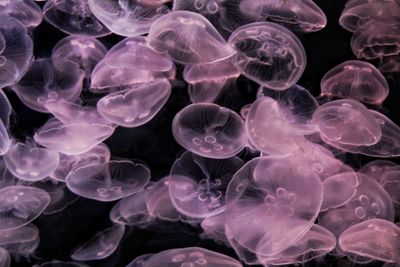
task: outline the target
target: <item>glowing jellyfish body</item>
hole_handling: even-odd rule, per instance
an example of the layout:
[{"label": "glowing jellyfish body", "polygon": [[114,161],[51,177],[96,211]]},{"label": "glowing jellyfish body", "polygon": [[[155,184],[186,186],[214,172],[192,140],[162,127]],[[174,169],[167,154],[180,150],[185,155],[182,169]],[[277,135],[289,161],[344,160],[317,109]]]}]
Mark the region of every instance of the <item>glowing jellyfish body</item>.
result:
[{"label": "glowing jellyfish body", "polygon": [[306,61],[306,55],[303,46],[296,36],[284,27],[274,23],[266,22],[259,22],[245,25],[238,28],[233,32],[228,41],[228,44],[237,51],[233,60],[235,65],[241,70],[243,75],[265,87],[276,90],[284,90],[294,85],[299,79],[305,69]]},{"label": "glowing jellyfish body", "polygon": [[194,64],[209,63],[219,61],[228,58],[236,52],[231,48],[208,20],[202,16],[196,13],[188,11],[174,11],[157,19],[152,25],[148,36],[149,44],[152,48],[161,53],[167,53],[174,61],[185,64]]},{"label": "glowing jellyfish body", "polygon": [[32,0],[6,0],[1,2],[0,7],[0,13],[5,13],[9,16],[14,18],[21,22],[24,26],[28,28],[32,28],[38,26],[42,21],[43,16],[40,7]]},{"label": "glowing jellyfish body", "polygon": [[128,89],[109,94],[102,98],[97,103],[97,108],[99,112],[104,118],[113,123],[126,127],[136,127],[144,124],[151,120],[161,109],[166,103],[171,93],[171,86],[167,79],[159,79],[152,82],[135,86]]},{"label": "glowing jellyfish body", "polygon": [[391,197],[394,203],[396,204],[400,204],[400,196],[399,192],[400,188],[400,169],[398,168],[393,168],[392,170],[388,170],[383,173],[380,181],[383,187],[388,193]]},{"label": "glowing jellyfish body", "polygon": [[48,193],[43,190],[31,187],[23,186],[10,186],[0,189],[0,230],[10,230],[19,228],[29,223],[39,216],[45,209],[50,202],[50,197]]},{"label": "glowing jellyfish body", "polygon": [[33,58],[33,42],[26,29],[19,21],[7,15],[0,13],[0,20],[2,23],[0,27],[0,88],[13,85],[23,76],[29,67]]},{"label": "glowing jellyfish body", "polygon": [[321,81],[321,95],[331,96],[351,99],[362,102],[372,104],[380,104],[385,100],[389,93],[389,87],[383,75],[372,65],[366,62],[355,60],[351,60],[340,64],[329,71],[325,74]]},{"label": "glowing jellyfish body", "polygon": [[242,150],[247,141],[243,122],[239,115],[228,109],[215,104],[205,103],[193,104],[186,107],[179,112],[174,118],[172,128],[174,137],[177,142],[185,148],[190,151],[201,156],[211,158],[228,158],[234,156]]},{"label": "glowing jellyfish body", "polygon": [[8,169],[11,173],[17,177],[22,180],[29,181],[38,181],[43,179],[49,175],[58,167],[59,161],[59,156],[58,152],[35,146],[27,144],[21,143],[13,144],[8,152],[4,157],[4,160],[6,164]]},{"label": "glowing jellyfish body", "polygon": [[154,255],[144,263],[143,267],[157,267],[161,266],[170,267],[180,267],[184,266],[201,267],[243,267],[240,263],[234,259],[225,255],[198,247],[187,247],[189,248],[173,249],[167,250]]},{"label": "glowing jellyfish body", "polygon": [[329,102],[319,107],[313,115],[313,121],[317,126],[323,139],[329,143],[330,141],[352,146],[374,145],[374,144],[378,143],[382,136],[382,130],[374,116],[367,108],[358,102],[346,99],[347,100],[338,100]]},{"label": "glowing jellyfish body", "polygon": [[171,199],[178,211],[190,217],[199,218],[205,218],[219,214],[225,211],[225,195],[226,189],[234,173],[242,167],[243,163],[238,157],[223,159],[209,159],[198,156],[189,152],[185,152],[181,157],[176,160],[171,170],[169,182],[169,190]]},{"label": "glowing jellyfish body", "polygon": [[114,224],[114,225],[97,234],[93,237],[87,242],[80,246],[71,254],[71,258],[78,261],[97,260],[103,259],[109,257],[118,247],[124,234],[125,230],[124,225],[118,224]]},{"label": "glowing jellyfish body", "polygon": [[253,19],[253,21],[269,20],[273,22],[281,24],[291,29],[303,32],[314,32],[323,29],[327,23],[327,19],[323,11],[311,0],[294,0],[290,1],[264,0],[257,1],[245,0],[241,0],[239,6],[240,12]]},{"label": "glowing jellyfish body", "polygon": [[385,262],[395,262],[400,263],[400,227],[389,221],[380,219],[371,219],[349,227],[343,232],[338,239],[338,243],[341,249],[345,253],[351,253],[360,256],[369,258],[373,260],[377,260]]},{"label": "glowing jellyfish body", "polygon": [[155,254],[145,254],[140,256],[139,256],[132,260],[126,267],[143,267],[145,263],[148,259],[154,255]]},{"label": "glowing jellyfish body", "polygon": [[262,256],[271,256],[283,251],[298,241],[312,226],[319,212],[323,198],[323,188],[319,177],[311,173],[303,173],[298,166],[285,159],[274,159],[266,157],[260,157],[247,162],[234,176],[228,187],[226,198],[227,205],[226,210],[226,228],[228,228],[230,239],[234,239],[240,246]]},{"label": "glowing jellyfish body", "polygon": [[387,160],[374,160],[370,162],[361,167],[361,168],[359,172],[364,174],[375,179],[380,183],[382,183],[382,176],[386,171],[391,169],[396,166],[397,166],[397,164],[391,161]]},{"label": "glowing jellyfish body", "polygon": [[79,65],[81,69],[85,71],[86,77],[90,77],[92,71],[96,65],[106,54],[107,50],[101,42],[94,38],[89,37],[77,36],[72,35],[64,38],[57,42],[57,44],[53,47],[52,54],[52,59],[58,59],[62,62],[64,60],[68,60],[74,62]]},{"label": "glowing jellyfish body", "polygon": [[[130,37],[137,36],[148,33],[151,24],[158,18],[168,13],[169,11],[168,7],[164,5],[146,5],[146,3],[142,3],[142,0],[137,1],[127,0],[118,1],[108,0],[101,1],[91,0],[87,0],[90,8],[97,18],[109,29],[116,34]],[[145,1],[148,3],[151,1]]]},{"label": "glowing jellyfish body", "polygon": [[6,154],[9,149],[11,145],[11,142],[9,134],[7,129],[2,121],[0,121],[0,156]]},{"label": "glowing jellyfish body", "polygon": [[169,56],[160,54],[149,47],[146,38],[142,36],[127,38],[118,43],[109,50],[105,56],[96,66],[93,71],[91,79],[91,89],[93,92],[112,91],[116,88],[120,89],[120,87],[143,83],[147,83],[159,78],[166,77],[168,72],[174,71],[174,64]]},{"label": "glowing jellyfish body", "polygon": [[0,237],[0,246],[5,249],[9,252],[13,254],[22,255],[26,256],[31,254],[35,251],[38,246],[40,241],[39,238],[39,229],[35,225],[31,224],[26,225],[16,229],[2,231]]},{"label": "glowing jellyfish body", "polygon": [[57,60],[51,59],[36,59],[27,72],[18,83],[13,86],[14,90],[23,103],[30,108],[39,112],[48,112],[44,105],[47,100],[52,99],[62,99],[73,102],[78,99],[82,89],[82,85],[84,76],[84,72],[80,70],[78,65],[70,61],[65,60],[62,64],[57,64]]},{"label": "glowing jellyfish body", "polygon": [[89,7],[87,0],[48,0],[43,8],[43,12],[45,20],[58,29],[68,34],[74,34],[84,36],[99,37],[108,35],[111,33],[94,15]]},{"label": "glowing jellyfish body", "polygon": [[148,182],[150,178],[150,170],[145,166],[141,164],[128,161],[111,161],[103,164],[95,163],[81,167],[73,171],[67,176],[66,181],[68,188],[74,193],[83,197],[105,202],[117,200],[141,191]]}]

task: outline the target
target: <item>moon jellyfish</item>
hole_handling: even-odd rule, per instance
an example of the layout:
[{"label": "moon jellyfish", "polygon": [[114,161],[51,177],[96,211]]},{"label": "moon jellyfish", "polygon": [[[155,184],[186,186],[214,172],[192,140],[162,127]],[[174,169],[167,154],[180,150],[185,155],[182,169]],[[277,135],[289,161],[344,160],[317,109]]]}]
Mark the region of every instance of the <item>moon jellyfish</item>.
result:
[{"label": "moon jellyfish", "polygon": [[82,85],[84,76],[84,72],[80,70],[78,65],[72,62],[65,60],[62,64],[58,64],[56,59],[36,59],[33,63],[27,73],[23,76],[21,80],[12,87],[20,99],[25,105],[34,110],[40,112],[48,112],[44,105],[49,99],[62,99],[73,102],[78,99],[82,89]]},{"label": "moon jellyfish", "polygon": [[3,267],[10,267],[11,265],[11,258],[8,251],[2,248],[0,248],[0,266]]},{"label": "moon jellyfish", "polygon": [[109,161],[111,156],[111,152],[107,146],[103,144],[100,144],[95,146],[88,151],[80,154],[72,155],[60,154],[60,162],[56,170],[48,176],[58,181],[65,182],[66,178],[70,172],[79,168],[90,164],[95,163],[103,164]]},{"label": "moon jellyfish", "polygon": [[294,85],[299,79],[305,69],[306,61],[306,55],[303,46],[296,36],[287,29],[277,24],[268,22],[261,22],[244,25],[238,28],[233,32],[228,41],[229,45],[234,48],[237,52],[234,56],[234,64],[241,70],[243,75],[265,87],[276,90],[284,90]]},{"label": "moon jellyfish", "polygon": [[98,163],[94,163],[79,168],[70,172],[66,179],[66,182],[69,189],[76,194],[83,197],[105,202],[114,201],[136,193],[142,190],[150,180],[150,170],[145,166],[139,163],[135,163],[130,161],[110,161],[103,164]]},{"label": "moon jellyfish", "polygon": [[11,104],[8,99],[8,98],[4,92],[0,88],[0,123],[1,123],[7,128],[9,127],[10,117],[10,116],[12,112],[12,108]]},{"label": "moon jellyfish", "polygon": [[400,227],[389,221],[380,219],[371,219],[349,227],[343,232],[338,239],[338,243],[341,249],[345,254],[350,253],[380,261],[387,262],[395,262],[400,263]]},{"label": "moon jellyfish", "polygon": [[398,168],[393,168],[393,169],[385,171],[382,175],[381,179],[381,183],[383,187],[388,193],[391,197],[393,202],[396,204],[400,204],[400,196],[399,192],[400,188],[400,169]]},{"label": "moon jellyfish", "polygon": [[43,190],[32,187],[24,186],[10,186],[0,189],[0,231],[15,229],[19,228],[29,223],[39,216],[43,212],[50,202],[50,197],[48,193]]},{"label": "moon jellyfish", "polygon": [[294,30],[304,32],[314,32],[323,29],[327,23],[327,19],[323,11],[311,0],[298,0],[286,1],[264,0],[257,1],[245,0],[241,0],[239,8],[241,13],[249,17],[253,18],[253,21],[268,20],[282,25]]},{"label": "moon jellyfish", "polygon": [[11,142],[9,134],[7,129],[2,121],[0,121],[0,156],[1,156],[7,153],[11,145]]},{"label": "moon jellyfish", "polygon": [[23,24],[26,28],[33,28],[38,26],[42,21],[43,16],[40,7],[32,0],[3,0],[0,5],[0,13],[4,13],[11,17],[16,19]]},{"label": "moon jellyfish", "polygon": [[[359,179],[359,184],[355,195],[345,204],[337,208],[328,210],[327,212],[322,212],[319,216],[319,224],[328,229],[337,237],[346,229],[351,226],[366,220],[376,218],[384,219],[390,221],[394,221],[394,207],[391,198],[381,185],[372,178],[360,173],[356,173]],[[347,218],[344,221],[343,218]]]},{"label": "moon jellyfish", "polygon": [[120,243],[125,231],[124,225],[118,224],[114,224],[114,225],[97,234],[93,237],[87,242],[80,246],[71,254],[71,258],[78,261],[97,260],[103,259],[109,257],[116,250]]},{"label": "moon jellyfish", "polygon": [[156,254],[146,261],[143,267],[157,267],[161,266],[170,267],[180,267],[184,266],[199,267],[243,267],[240,263],[234,259],[225,255],[198,247],[187,247],[189,248],[172,249],[161,252]]},{"label": "moon jellyfish", "polygon": [[319,212],[323,198],[323,187],[319,177],[311,173],[304,173],[297,167],[298,163],[292,163],[285,159],[276,159],[261,157],[249,161],[235,174],[228,187],[226,195],[226,227],[230,233],[231,238],[235,239],[241,246],[261,256],[271,256],[283,251],[295,243],[310,230]]},{"label": "moon jellyfish", "polygon": [[0,240],[0,246],[5,249],[11,254],[24,255],[30,255],[36,250],[39,245],[40,240],[39,239],[39,229],[35,225],[31,224],[26,225],[16,229],[1,231]]},{"label": "moon jellyfish", "polygon": [[354,146],[373,145],[379,142],[382,136],[382,130],[374,116],[365,106],[353,100],[345,99],[347,100],[338,100],[329,102],[319,107],[313,115],[313,121],[317,126],[323,139],[331,144],[330,141],[336,142],[342,144]]},{"label": "moon jellyfish", "polygon": [[333,250],[336,246],[336,237],[330,232],[326,229],[316,224],[314,224],[308,232],[297,242],[293,245],[282,252],[272,256],[266,257],[260,256],[259,259],[263,264],[274,265],[299,264],[302,264],[311,260],[322,256],[328,253]]},{"label": "moon jellyfish", "polygon": [[247,141],[244,124],[240,116],[231,110],[211,103],[202,103],[200,104],[191,104],[180,111],[173,120],[172,129],[175,140],[186,149],[198,155],[209,158],[214,158],[219,159],[232,157],[241,151],[245,145]]},{"label": "moon jellyfish", "polygon": [[47,0],[43,8],[44,17],[46,21],[58,29],[68,34],[74,34],[82,36],[100,37],[108,35],[111,33],[95,16],[92,12],[90,8],[87,0]]},{"label": "moon jellyfish", "polygon": [[154,255],[155,254],[145,254],[137,257],[129,263],[126,267],[143,267],[145,263],[148,259]]},{"label": "moon jellyfish", "polygon": [[133,86],[128,89],[109,94],[100,99],[97,103],[97,108],[100,114],[107,120],[118,125],[126,127],[136,127],[144,124],[151,120],[161,109],[166,103],[171,93],[171,86],[167,79],[156,79],[154,82]]},{"label": "moon jellyfish", "polygon": [[347,172],[343,173],[340,173],[332,176],[323,181],[324,196],[321,208],[321,211],[325,211],[329,209],[340,207],[350,201],[357,191],[357,187],[359,183],[356,173],[352,172]]},{"label": "moon jellyfish", "polygon": [[169,56],[160,54],[149,47],[146,38],[142,36],[127,38],[118,43],[109,50],[104,58],[97,64],[92,73],[91,80],[91,91],[96,92],[111,91],[120,90],[120,87],[129,86],[134,84],[147,83],[153,81],[158,78],[166,77],[175,67],[173,61]]},{"label": "moon jellyfish", "polygon": [[64,125],[58,120],[51,119],[47,123],[37,130],[34,136],[35,142],[51,150],[54,150],[67,155],[75,155],[85,153],[108,138],[114,133],[115,127],[108,125],[96,123],[72,123]]},{"label": "moon jellyfish", "polygon": [[32,145],[21,143],[16,143],[11,146],[9,152],[3,157],[9,171],[19,179],[32,182],[41,180],[45,178],[49,175],[58,167],[59,161],[59,156],[58,152],[43,148]]},{"label": "moon jellyfish", "polygon": [[349,98],[358,101],[370,104],[380,104],[385,100],[389,93],[389,86],[382,74],[372,65],[366,62],[355,60],[351,60],[340,64],[329,71],[325,74],[321,81],[321,95],[331,96],[345,98]]},{"label": "moon jellyfish", "polygon": [[163,53],[167,53],[175,62],[186,64],[198,64],[216,62],[228,58],[236,52],[230,47],[229,47],[223,38],[206,18],[196,13],[188,11],[174,11],[157,19],[151,26],[148,37],[149,45],[158,52]]},{"label": "moon jellyfish", "polygon": [[23,76],[29,67],[33,58],[33,42],[26,29],[20,22],[8,15],[0,13],[0,21],[2,22],[0,26],[0,88],[13,85]]},{"label": "moon jellyfish", "polygon": [[246,129],[249,140],[254,146],[254,147],[263,152],[273,155],[286,155],[298,149],[305,140],[302,132],[296,132],[296,127],[291,124],[285,110],[281,107],[277,101],[269,97],[263,97],[256,100],[252,105],[248,113],[246,120]]},{"label": "moon jellyfish", "polygon": [[205,218],[217,215],[225,211],[225,195],[226,189],[234,173],[242,167],[243,163],[240,159],[236,157],[224,159],[213,159],[203,158],[189,152],[185,152],[181,157],[176,160],[171,169],[169,183],[169,190],[171,199],[178,211],[190,217],[199,218]]},{"label": "moon jellyfish", "polygon": [[384,173],[388,170],[390,170],[394,167],[398,165],[397,164],[391,161],[387,160],[374,160],[370,162],[361,167],[360,171],[359,172],[364,174],[375,179],[380,183],[382,184],[382,177]]},{"label": "moon jellyfish", "polygon": [[64,38],[57,42],[52,51],[52,58],[61,61],[68,60],[75,63],[79,65],[82,70],[84,70],[86,78],[89,78],[94,68],[99,61],[104,57],[107,52],[107,50],[101,42],[94,38],[79,36],[73,36],[73,35]]},{"label": "moon jellyfish", "polygon": [[107,0],[100,1],[92,0],[87,0],[91,10],[98,19],[109,29],[116,34],[130,37],[142,35],[148,33],[150,27],[156,19],[168,13],[170,9],[165,5],[147,5],[152,1],[146,0],[147,1],[138,0],[119,0],[121,1]]}]

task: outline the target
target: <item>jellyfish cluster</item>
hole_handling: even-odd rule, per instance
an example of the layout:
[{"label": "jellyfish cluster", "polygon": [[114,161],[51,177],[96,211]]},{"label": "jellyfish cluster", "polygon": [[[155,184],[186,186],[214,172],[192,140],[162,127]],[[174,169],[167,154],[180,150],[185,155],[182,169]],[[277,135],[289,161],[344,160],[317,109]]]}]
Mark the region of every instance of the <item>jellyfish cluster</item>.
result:
[{"label": "jellyfish cluster", "polygon": [[[0,267],[120,267],[188,267],[305,266],[400,266],[400,114],[398,110],[400,95],[400,0],[350,0],[346,1],[274,0],[0,0]],[[334,46],[338,54],[324,61],[317,46]],[[330,38],[336,30],[339,36],[350,36],[345,44]]]}]

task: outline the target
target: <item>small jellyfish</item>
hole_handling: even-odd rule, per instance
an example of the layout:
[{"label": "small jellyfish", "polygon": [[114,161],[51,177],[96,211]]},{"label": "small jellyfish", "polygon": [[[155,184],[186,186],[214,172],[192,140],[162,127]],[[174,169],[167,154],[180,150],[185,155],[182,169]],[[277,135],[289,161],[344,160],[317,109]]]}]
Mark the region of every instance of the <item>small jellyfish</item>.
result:
[{"label": "small jellyfish", "polygon": [[344,100],[335,100],[322,105],[317,109],[313,115],[313,121],[317,126],[324,141],[328,142],[330,145],[334,142],[341,144],[352,146],[369,146],[378,143],[382,136],[382,129],[372,113],[364,106],[358,102],[348,99]]},{"label": "small jellyfish", "polygon": [[61,62],[65,60],[68,60],[75,63],[79,65],[80,67],[85,73],[86,78],[90,78],[92,71],[98,62],[103,59],[107,51],[105,47],[101,42],[94,38],[89,37],[77,36],[72,35],[64,38],[57,42],[52,51],[52,58]]},{"label": "small jellyfish", "polygon": [[0,231],[15,229],[19,228],[29,223],[39,216],[46,208],[50,202],[51,199],[49,194],[43,190],[32,187],[24,186],[8,186],[0,189]]},{"label": "small jellyfish", "polygon": [[134,194],[142,190],[149,181],[150,179],[150,170],[142,164],[123,160],[125,161],[110,161],[103,164],[97,163],[93,163],[79,168],[70,172],[66,179],[67,186],[71,191],[80,196],[87,198],[105,202],[114,201]]},{"label": "small jellyfish", "polygon": [[115,224],[99,233],[98,233],[87,242],[75,249],[71,256],[72,260],[80,261],[97,260],[104,259],[110,256],[118,247],[125,232],[125,226],[120,224]]},{"label": "small jellyfish", "polygon": [[76,155],[84,153],[88,151],[108,138],[114,133],[115,127],[110,125],[95,123],[72,123],[64,125],[59,121],[51,118],[48,122],[36,131],[34,138],[35,142],[51,150],[57,151],[64,154],[71,155]]},{"label": "small jellyfish", "polygon": [[145,254],[140,256],[139,256],[132,260],[126,267],[143,267],[146,261],[155,254]]},{"label": "small jellyfish", "polygon": [[144,263],[143,267],[158,267],[162,266],[175,267],[184,267],[188,266],[193,267],[242,267],[241,263],[234,259],[225,255],[212,251],[205,249],[197,247],[186,247],[188,248],[173,249],[167,250],[156,254],[150,258]]},{"label": "small jellyfish", "polygon": [[151,26],[148,37],[149,44],[152,48],[161,53],[167,53],[174,61],[185,64],[201,64],[215,62],[231,57],[235,52],[226,42],[209,21],[199,14],[189,11],[174,11],[157,19]]},{"label": "small jellyfish", "polygon": [[37,3],[32,0],[3,0],[0,4],[0,13],[4,13],[11,17],[16,19],[23,24],[26,28],[33,28],[38,26],[42,22],[43,16],[42,11]]},{"label": "small jellyfish", "polygon": [[68,34],[73,34],[88,37],[100,37],[108,35],[111,33],[92,12],[90,8],[87,0],[48,0],[43,7],[43,13],[46,21],[58,29]]},{"label": "small jellyfish", "polygon": [[254,1],[250,0],[241,0],[239,8],[241,13],[251,18],[255,21],[269,20],[273,22],[278,23],[286,27],[295,31],[306,32],[304,33],[318,31],[324,28],[327,23],[327,19],[323,11],[311,0],[297,0],[287,1],[265,0]]},{"label": "small jellyfish", "polygon": [[0,119],[0,156],[1,156],[7,153],[11,145],[11,140],[7,129],[3,122]]},{"label": "small jellyfish", "polygon": [[13,89],[24,104],[30,108],[36,111],[45,113],[49,111],[44,107],[45,102],[51,99],[62,99],[73,102],[78,99],[82,89],[84,74],[77,64],[67,60],[63,61],[63,64],[57,64],[57,61],[53,59],[36,59],[33,63],[25,75],[13,87]]},{"label": "small jellyfish", "polygon": [[105,56],[95,67],[92,73],[90,90],[94,92],[99,92],[120,90],[120,87],[129,86],[136,84],[147,83],[153,81],[158,78],[166,77],[174,71],[175,67],[173,61],[169,56],[158,53],[149,47],[146,38],[142,36],[138,36],[125,39],[115,45],[109,50]]},{"label": "small jellyfish", "polygon": [[229,232],[230,239],[236,240],[239,245],[262,256],[271,256],[281,252],[297,242],[304,234],[310,230],[319,212],[323,198],[323,186],[318,176],[312,173],[305,173],[296,166],[302,163],[292,162],[285,158],[281,159],[265,157],[260,157],[247,162],[234,176],[228,186],[226,197],[226,227]]},{"label": "small jellyfish", "polygon": [[0,246],[8,251],[9,253],[19,255],[27,256],[32,254],[36,250],[39,245],[40,240],[39,239],[39,229],[35,225],[31,224],[26,225],[16,229],[1,231],[0,240]]},{"label": "small jellyfish", "polygon": [[[165,5],[160,4],[165,1],[135,0],[121,0],[117,1],[113,0],[104,0],[100,1],[94,0],[87,0],[88,5],[95,16],[109,29],[114,33],[123,36],[132,37],[147,34],[152,23],[158,18],[168,13],[170,9]],[[161,5],[147,5],[151,2],[157,2]]]},{"label": "small jellyfish", "polygon": [[305,69],[306,61],[306,55],[303,46],[296,36],[287,29],[277,24],[268,22],[259,22],[245,25],[238,28],[233,32],[228,41],[228,44],[237,51],[233,60],[235,65],[241,70],[243,75],[265,87],[275,90],[284,90],[294,85],[299,79]]},{"label": "small jellyfish", "polygon": [[58,152],[28,144],[18,142],[18,143],[13,144],[8,152],[4,157],[5,162],[9,171],[15,176],[22,180],[28,181],[32,182],[41,180],[45,178],[51,174],[58,167],[59,163],[59,154]]},{"label": "small jellyfish", "polygon": [[340,64],[327,72],[321,80],[321,95],[353,99],[354,100],[370,104],[381,104],[385,100],[389,93],[389,86],[382,74],[374,66],[369,63],[357,60],[351,60]]},{"label": "small jellyfish", "polygon": [[380,181],[383,187],[388,193],[391,197],[394,203],[396,204],[400,204],[400,196],[399,192],[400,188],[400,169],[398,168],[394,168],[389,170],[388,170],[383,173]]},{"label": "small jellyfish", "polygon": [[219,159],[232,157],[241,151],[245,145],[247,141],[244,124],[240,116],[231,110],[211,103],[200,103],[190,105],[181,110],[174,118],[172,126],[173,134],[176,141],[186,149],[198,155],[209,158],[214,158]]},{"label": "small jellyfish", "polygon": [[388,262],[395,262],[400,263],[400,228],[392,222],[381,219],[370,219],[347,228],[340,236],[338,240],[338,244],[341,250],[345,255],[349,253],[379,261]]},{"label": "small jellyfish", "polygon": [[397,164],[391,161],[387,160],[374,160],[370,162],[361,167],[360,171],[359,172],[377,180],[378,182],[382,184],[382,177],[385,173],[386,171],[390,170],[394,167],[398,165]]},{"label": "small jellyfish", "polygon": [[33,42],[26,29],[19,21],[6,14],[0,13],[0,19],[1,23],[0,28],[0,88],[3,88],[7,86],[11,86],[17,82],[25,73],[29,67],[33,58]]},{"label": "small jellyfish", "polygon": [[109,94],[100,99],[97,103],[97,108],[100,114],[107,120],[118,125],[125,127],[138,127],[150,121],[162,108],[166,103],[171,93],[171,85],[167,79],[163,78],[164,79],[158,79],[153,82],[133,86],[128,89]]},{"label": "small jellyfish", "polygon": [[236,157],[224,159],[210,159],[201,157],[190,152],[185,152],[181,157],[176,160],[171,169],[169,181],[168,181],[171,200],[178,211],[190,217],[197,218],[205,218],[217,215],[225,211],[225,197],[226,189],[234,173],[240,169],[243,165],[243,161]]}]

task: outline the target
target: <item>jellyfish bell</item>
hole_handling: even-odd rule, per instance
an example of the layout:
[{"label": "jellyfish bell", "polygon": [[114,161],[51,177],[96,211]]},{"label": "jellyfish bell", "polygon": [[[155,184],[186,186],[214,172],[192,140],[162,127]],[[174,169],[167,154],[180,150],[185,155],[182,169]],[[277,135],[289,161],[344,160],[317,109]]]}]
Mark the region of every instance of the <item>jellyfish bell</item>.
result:
[{"label": "jellyfish bell", "polygon": [[132,260],[126,267],[143,267],[146,261],[154,255],[156,254],[145,254],[140,256],[139,256]]},{"label": "jellyfish bell", "polygon": [[42,21],[43,17],[42,12],[38,4],[37,4],[32,0],[3,0],[0,5],[0,13],[5,13],[9,16],[14,18],[21,22],[25,27],[31,29],[38,26]]},{"label": "jellyfish bell", "polygon": [[39,239],[39,229],[33,224],[28,224],[16,229],[1,231],[0,240],[0,246],[6,250],[13,255],[24,256],[26,257],[32,254],[36,250],[39,245],[40,240]]},{"label": "jellyfish bell", "polygon": [[262,85],[274,90],[285,90],[294,85],[299,79],[305,69],[306,61],[306,55],[303,46],[296,36],[287,29],[277,24],[268,22],[257,22],[245,25],[238,28],[233,32],[228,41],[228,44],[237,51],[233,58],[234,63],[242,72],[246,77]]}]

